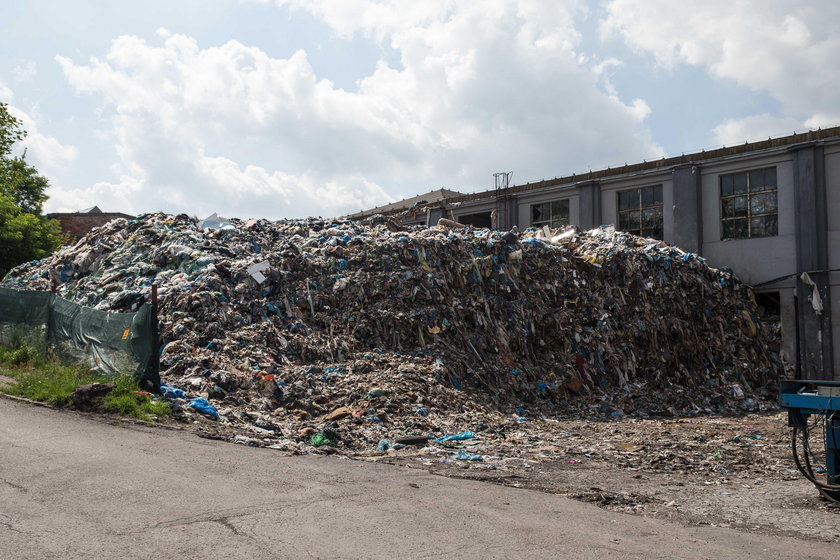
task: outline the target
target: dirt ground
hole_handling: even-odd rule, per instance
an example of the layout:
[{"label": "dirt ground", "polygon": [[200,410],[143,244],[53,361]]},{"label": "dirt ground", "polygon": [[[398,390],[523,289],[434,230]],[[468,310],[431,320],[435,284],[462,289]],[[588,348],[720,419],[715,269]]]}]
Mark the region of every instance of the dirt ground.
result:
[{"label": "dirt ground", "polygon": [[[668,520],[687,525],[707,525],[735,528],[750,532],[840,542],[840,505],[822,498],[814,486],[798,473],[791,457],[789,428],[785,411],[736,417],[698,417],[686,419],[654,419],[602,422],[558,421],[555,426],[539,426],[542,437],[548,431],[557,435],[547,444],[545,439],[530,441],[521,434],[511,434],[510,455],[485,455],[477,462],[456,461],[450,457],[459,449],[431,448],[405,448],[359,459],[425,469],[443,476],[473,479],[560,494],[610,510]],[[481,455],[485,444],[466,441],[468,451]],[[492,449],[505,448],[497,442]]]}]

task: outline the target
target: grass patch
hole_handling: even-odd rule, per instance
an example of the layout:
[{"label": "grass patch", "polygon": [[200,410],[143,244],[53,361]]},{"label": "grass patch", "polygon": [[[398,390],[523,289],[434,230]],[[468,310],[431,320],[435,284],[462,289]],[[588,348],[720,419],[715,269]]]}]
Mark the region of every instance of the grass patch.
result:
[{"label": "grass patch", "polygon": [[5,391],[11,394],[42,402],[46,402],[56,406],[64,406],[70,403],[70,396],[79,385],[97,382],[107,382],[107,380],[88,371],[83,368],[48,363],[36,365],[30,364],[12,367],[7,370],[9,376],[16,379],[15,383],[4,387]]},{"label": "grass patch", "polygon": [[138,382],[130,377],[125,376],[114,379],[109,377],[111,383],[116,383],[116,388],[105,398],[105,407],[107,411],[146,420],[153,420],[158,417],[170,414],[172,411],[168,403],[157,400],[152,400],[152,396],[140,390]]},{"label": "grass patch", "polygon": [[149,394],[141,391],[137,380],[130,376],[110,377],[92,372],[83,367],[62,365],[49,361],[37,359],[25,346],[12,350],[0,347],[0,374],[13,378],[14,382],[4,385],[0,384],[0,389],[6,393],[61,407],[70,405],[72,394],[78,386],[93,383],[113,383],[117,387],[106,396],[104,403],[104,410],[145,420],[153,420],[172,413],[171,408],[166,402],[153,400]]}]

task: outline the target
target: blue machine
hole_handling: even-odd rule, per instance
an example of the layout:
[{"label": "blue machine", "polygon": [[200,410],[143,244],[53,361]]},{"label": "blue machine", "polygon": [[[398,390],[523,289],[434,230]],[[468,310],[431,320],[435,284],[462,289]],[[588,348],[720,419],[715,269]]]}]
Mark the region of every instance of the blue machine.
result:
[{"label": "blue machine", "polygon": [[809,480],[816,485],[820,492],[829,499],[840,502],[840,381],[793,380],[780,382],[780,401],[782,406],[788,409],[788,423],[792,430],[792,448],[794,460],[800,472]]}]

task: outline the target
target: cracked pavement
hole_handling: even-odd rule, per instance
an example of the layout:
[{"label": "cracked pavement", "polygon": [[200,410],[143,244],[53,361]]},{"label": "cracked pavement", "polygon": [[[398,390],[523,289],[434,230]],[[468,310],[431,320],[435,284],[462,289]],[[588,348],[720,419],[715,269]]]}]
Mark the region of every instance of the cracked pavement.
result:
[{"label": "cracked pavement", "polygon": [[32,406],[0,397],[0,557],[20,559],[65,558],[386,558],[609,558],[613,560],[671,558],[837,558],[837,544],[706,526],[692,526],[609,511],[553,494],[475,481],[445,478],[424,471],[323,456],[285,457],[271,450],[237,446],[199,438],[186,431],[160,429],[96,416]]}]

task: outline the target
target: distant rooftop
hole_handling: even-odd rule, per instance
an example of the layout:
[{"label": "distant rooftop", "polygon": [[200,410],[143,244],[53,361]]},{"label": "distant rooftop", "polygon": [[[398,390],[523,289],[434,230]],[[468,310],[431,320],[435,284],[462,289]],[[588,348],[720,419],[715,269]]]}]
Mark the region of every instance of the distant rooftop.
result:
[{"label": "distant rooftop", "polygon": [[776,138],[707,150],[654,160],[581,173],[512,186],[498,190],[494,189],[468,194],[463,194],[447,199],[449,203],[463,202],[513,194],[555,186],[580,183],[633,173],[671,168],[680,165],[701,164],[705,161],[753,152],[757,152],[823,140],[840,138],[840,126],[830,128],[813,130]]},{"label": "distant rooftop", "polygon": [[349,218],[358,219],[377,214],[389,214],[421,205],[437,203],[455,197],[462,197],[464,193],[442,188],[396,202],[359,212],[348,216]]}]

